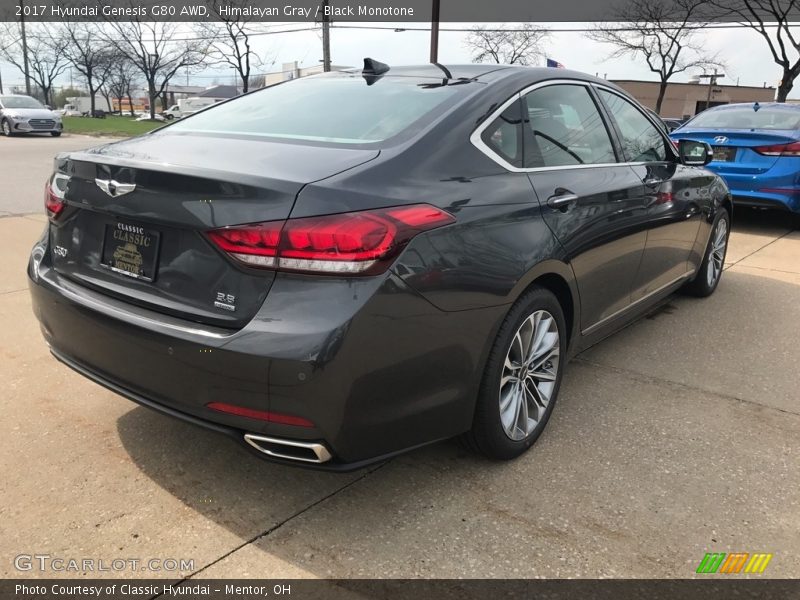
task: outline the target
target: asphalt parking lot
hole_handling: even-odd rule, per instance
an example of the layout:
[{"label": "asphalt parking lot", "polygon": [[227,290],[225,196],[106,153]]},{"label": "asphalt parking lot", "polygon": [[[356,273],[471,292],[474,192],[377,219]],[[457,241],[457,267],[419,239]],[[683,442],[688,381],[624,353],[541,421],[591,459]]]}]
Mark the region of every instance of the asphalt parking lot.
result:
[{"label": "asphalt parking lot", "polygon": [[14,559],[20,554],[109,561],[118,558],[191,559],[193,568],[168,572],[87,572],[95,576],[224,577],[691,577],[706,552],[767,552],[775,555],[762,577],[795,577],[800,571],[800,329],[800,235],[783,216],[741,210],[735,214],[726,272],[716,293],[705,301],[677,295],[656,312],[579,356],[569,366],[552,420],[532,452],[511,463],[493,463],[466,453],[454,442],[440,443],[357,473],[339,475],[275,466],[252,457],[224,438],[143,409],[70,371],[50,356],[31,312],[24,269],[32,243],[44,226],[41,190],[56,151],[93,145],[94,139],[66,135],[62,138],[0,139],[1,194],[0,199],[0,372],[4,383],[0,445],[0,577],[77,575],[65,572],[18,571]]}]

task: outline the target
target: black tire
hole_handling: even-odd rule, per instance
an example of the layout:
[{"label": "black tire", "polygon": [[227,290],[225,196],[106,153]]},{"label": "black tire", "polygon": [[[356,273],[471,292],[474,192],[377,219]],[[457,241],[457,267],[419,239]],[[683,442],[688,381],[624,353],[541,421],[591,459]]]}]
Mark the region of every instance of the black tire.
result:
[{"label": "black tire", "polygon": [[0,124],[0,130],[2,130],[3,135],[7,136],[5,137],[10,137],[14,135],[13,131],[11,129],[10,123],[5,119],[4,118]]},{"label": "black tire", "polygon": [[[501,326],[488,358],[478,395],[472,429],[462,436],[463,443],[469,448],[493,459],[504,460],[513,459],[528,450],[545,428],[556,402],[566,358],[566,346],[567,332],[562,308],[557,299],[549,290],[539,287],[534,287],[524,294],[512,307]],[[552,346],[558,350],[554,381],[547,404],[532,430],[519,439],[512,439],[501,419],[501,399],[503,387],[501,381],[506,368],[506,359],[512,351],[512,344],[521,328],[534,314],[548,314],[555,323],[558,339]],[[523,435],[522,429],[516,429],[518,435]],[[513,422],[517,423],[518,416],[513,416]]]},{"label": "black tire", "polygon": [[58,131],[54,131],[50,132],[51,136],[56,137],[57,137],[61,136],[62,132]]},{"label": "black tire", "polygon": [[[694,279],[683,287],[683,291],[690,295],[698,297],[708,297],[715,291],[723,274],[724,264],[730,232],[730,216],[727,210],[720,209],[712,225],[711,231],[702,262]],[[721,257],[717,256],[717,262],[721,263],[717,275],[712,278],[709,272],[710,266],[715,250],[715,243],[720,227],[725,227],[724,246],[721,253]]]}]

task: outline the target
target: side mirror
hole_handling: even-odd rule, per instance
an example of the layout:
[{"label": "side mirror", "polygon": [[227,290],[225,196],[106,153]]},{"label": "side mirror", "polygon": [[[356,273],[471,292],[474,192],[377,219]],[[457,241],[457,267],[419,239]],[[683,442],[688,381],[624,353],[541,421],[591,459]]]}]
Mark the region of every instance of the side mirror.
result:
[{"label": "side mirror", "polygon": [[681,162],[685,165],[690,166],[705,166],[713,160],[714,156],[713,149],[708,143],[700,141],[685,139],[681,139],[678,144],[678,148]]}]

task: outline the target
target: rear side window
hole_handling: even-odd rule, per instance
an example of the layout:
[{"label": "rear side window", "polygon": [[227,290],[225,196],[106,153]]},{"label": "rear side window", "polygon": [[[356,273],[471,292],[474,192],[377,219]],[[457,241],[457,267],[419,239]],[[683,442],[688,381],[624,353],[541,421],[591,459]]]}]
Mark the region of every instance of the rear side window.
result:
[{"label": "rear side window", "polygon": [[661,133],[644,114],[629,101],[614,93],[600,89],[599,94],[611,112],[620,130],[621,142],[626,161],[631,162],[641,162],[664,161],[667,156],[664,138]]},{"label": "rear side window", "polygon": [[608,163],[617,162],[609,135],[598,109],[586,88],[580,85],[558,84],[535,89],[525,96],[528,128],[525,143],[525,166],[529,168]]},{"label": "rear side window", "polygon": [[482,132],[481,139],[489,148],[513,166],[522,167],[523,150],[521,135],[521,115],[518,101],[513,103]]},{"label": "rear side window", "polygon": [[203,111],[170,127],[166,132],[189,132],[245,134],[287,139],[346,144],[359,144],[379,142],[399,134],[443,107],[449,106],[447,101],[471,85],[447,86],[441,84],[441,80],[412,77],[382,77],[370,85],[359,75],[347,76],[337,75],[298,79],[255,92]]}]

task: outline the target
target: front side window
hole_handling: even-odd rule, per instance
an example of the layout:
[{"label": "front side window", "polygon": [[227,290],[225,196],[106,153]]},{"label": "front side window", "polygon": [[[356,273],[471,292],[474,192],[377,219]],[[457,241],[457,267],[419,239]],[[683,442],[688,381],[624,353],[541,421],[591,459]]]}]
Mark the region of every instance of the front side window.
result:
[{"label": "front side window", "polygon": [[662,135],[647,117],[629,101],[614,93],[600,89],[599,94],[611,112],[620,130],[621,142],[626,161],[633,162],[642,162],[665,161],[667,156],[665,141]]},{"label": "front side window", "polygon": [[526,95],[527,126],[525,145],[525,166],[529,168],[611,163],[617,162],[609,135],[598,109],[584,85],[557,84],[535,89]]}]

